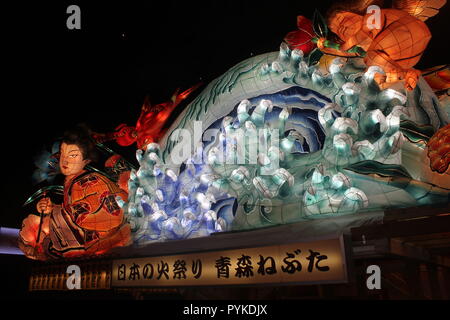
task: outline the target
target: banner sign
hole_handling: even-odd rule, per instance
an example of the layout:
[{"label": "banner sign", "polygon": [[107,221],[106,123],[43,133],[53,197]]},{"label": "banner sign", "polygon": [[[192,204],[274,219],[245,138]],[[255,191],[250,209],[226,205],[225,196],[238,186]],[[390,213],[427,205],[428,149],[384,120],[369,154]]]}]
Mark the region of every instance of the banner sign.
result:
[{"label": "banner sign", "polygon": [[112,279],[112,287],[122,287],[195,286],[240,285],[271,283],[302,283],[306,284],[321,283],[338,283],[347,282],[347,275],[346,262],[343,238],[335,239],[253,248],[249,248],[156,257],[124,259],[113,261]]}]

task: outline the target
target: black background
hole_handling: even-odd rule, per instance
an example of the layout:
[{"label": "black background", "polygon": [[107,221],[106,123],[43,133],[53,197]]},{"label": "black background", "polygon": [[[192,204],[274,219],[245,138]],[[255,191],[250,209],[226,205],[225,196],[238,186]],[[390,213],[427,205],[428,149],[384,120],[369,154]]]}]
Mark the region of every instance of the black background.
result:
[{"label": "black background", "polygon": [[[91,1],[17,2],[13,5],[2,5],[2,78],[2,170],[4,174],[1,185],[0,226],[20,228],[21,219],[34,210],[34,205],[22,209],[22,204],[37,188],[30,183],[34,167],[32,159],[44,146],[49,146],[67,128],[81,122],[87,122],[96,132],[112,130],[120,123],[135,124],[144,98],[147,94],[153,103],[168,101],[176,88],[185,89],[201,81],[205,85],[179,107],[179,112],[211,81],[244,59],[267,52],[277,51],[283,38],[287,33],[296,29],[296,17],[301,14],[311,18],[315,7],[324,14],[332,1],[172,1],[167,0],[141,2],[121,1],[111,2]],[[437,16],[427,21],[433,37],[423,58],[416,67],[420,69],[448,63],[449,3]],[[68,30],[66,26],[67,6],[77,4],[81,9],[81,30]],[[133,148],[115,149],[133,158]]]}]

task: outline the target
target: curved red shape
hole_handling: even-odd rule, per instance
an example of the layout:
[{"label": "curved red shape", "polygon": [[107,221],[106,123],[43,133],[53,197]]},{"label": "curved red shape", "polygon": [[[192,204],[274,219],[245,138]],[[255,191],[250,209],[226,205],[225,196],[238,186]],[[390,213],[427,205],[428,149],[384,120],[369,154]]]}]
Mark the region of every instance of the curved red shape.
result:
[{"label": "curved red shape", "polygon": [[438,130],[432,137],[429,141],[427,145],[428,149],[428,156],[430,160],[430,166],[432,170],[442,174],[446,172],[449,168],[450,164],[450,123],[444,127]]},{"label": "curved red shape", "polygon": [[291,50],[298,49],[302,50],[305,55],[309,54],[317,45],[311,41],[314,36],[313,26],[311,20],[310,20],[303,16],[297,16],[297,24],[298,30],[290,32],[285,36],[284,40],[288,45]]}]

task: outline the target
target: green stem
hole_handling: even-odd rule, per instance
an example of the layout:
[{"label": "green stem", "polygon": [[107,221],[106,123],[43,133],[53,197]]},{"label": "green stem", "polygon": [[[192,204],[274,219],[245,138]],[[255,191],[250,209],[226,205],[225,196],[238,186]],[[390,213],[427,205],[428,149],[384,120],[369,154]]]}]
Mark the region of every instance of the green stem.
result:
[{"label": "green stem", "polygon": [[[344,52],[352,53],[356,53],[361,57],[365,57],[366,53],[366,51],[360,47],[359,46],[355,46],[350,49]],[[324,44],[324,47],[333,49],[340,50],[340,44],[336,43],[333,42],[329,40],[325,40],[323,44]],[[318,38],[317,37],[313,38],[310,40],[314,43],[316,43],[318,42]]]}]

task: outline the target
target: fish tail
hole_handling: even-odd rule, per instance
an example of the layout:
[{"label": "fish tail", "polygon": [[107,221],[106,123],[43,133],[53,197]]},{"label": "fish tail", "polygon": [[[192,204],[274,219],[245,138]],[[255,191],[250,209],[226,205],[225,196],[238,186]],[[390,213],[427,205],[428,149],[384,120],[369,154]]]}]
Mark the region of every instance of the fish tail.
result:
[{"label": "fish tail", "polygon": [[199,83],[179,94],[180,93],[178,93],[180,89],[177,89],[172,97],[172,102],[175,104],[173,105],[178,105],[179,103],[185,99],[194,91],[199,88],[202,84],[202,82]]}]

